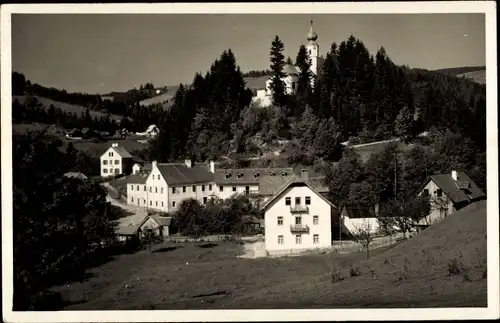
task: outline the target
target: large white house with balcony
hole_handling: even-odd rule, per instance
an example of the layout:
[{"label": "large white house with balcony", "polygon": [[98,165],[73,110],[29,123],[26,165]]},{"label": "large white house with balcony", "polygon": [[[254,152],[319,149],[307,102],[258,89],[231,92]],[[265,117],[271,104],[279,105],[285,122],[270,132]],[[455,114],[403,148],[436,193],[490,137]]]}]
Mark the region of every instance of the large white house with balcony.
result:
[{"label": "large white house with balcony", "polygon": [[102,177],[106,177],[115,176],[123,174],[128,174],[132,171],[133,161],[133,157],[127,150],[120,146],[116,143],[114,143],[100,156],[100,173]]},{"label": "large white house with balcony", "polygon": [[262,208],[265,214],[265,244],[266,250],[270,255],[291,254],[301,252],[310,249],[320,249],[332,247],[332,212],[336,207],[330,202],[310,184],[307,177],[307,173],[303,173],[303,177],[294,176],[284,184],[280,190],[272,197],[266,201]]}]

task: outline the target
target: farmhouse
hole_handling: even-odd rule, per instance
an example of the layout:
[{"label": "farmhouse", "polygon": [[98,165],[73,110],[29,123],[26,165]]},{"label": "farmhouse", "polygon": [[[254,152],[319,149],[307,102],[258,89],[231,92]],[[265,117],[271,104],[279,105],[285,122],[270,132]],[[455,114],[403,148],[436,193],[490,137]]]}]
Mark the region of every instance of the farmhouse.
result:
[{"label": "farmhouse", "polygon": [[153,124],[149,126],[148,127],[145,132],[137,132],[136,135],[143,136],[147,136],[151,138],[155,138],[159,133],[159,130],[157,126]]},{"label": "farmhouse", "polygon": [[79,179],[80,180],[85,181],[89,178],[86,175],[80,172],[68,172],[64,174],[64,177],[75,179]]},{"label": "farmhouse", "polygon": [[133,163],[133,158],[131,154],[117,143],[113,143],[111,147],[102,154],[100,158],[100,162],[101,176],[104,177],[114,176],[122,174],[128,174],[131,172]]},{"label": "farmhouse", "polygon": [[[322,63],[323,59],[319,57],[319,46],[317,42],[318,36],[313,29],[313,23],[312,20],[310,30],[307,36],[308,43],[306,44],[306,48],[311,64],[310,71],[313,76],[317,75],[318,68]],[[296,92],[300,73],[300,68],[297,66],[288,64],[284,67],[283,71],[284,77],[280,78],[285,85],[285,90],[286,94],[291,94]],[[273,95],[271,87],[272,81],[272,77],[266,81],[264,89],[258,89],[255,96],[251,101],[264,107],[269,106],[272,102],[272,95]],[[314,86],[314,82],[312,77],[311,82],[311,86]]]},{"label": "farmhouse", "polygon": [[325,248],[331,247],[332,243],[332,213],[336,207],[309,184],[307,178],[294,176],[284,184],[276,194],[266,202],[262,208],[265,214],[265,242],[266,250],[270,255],[284,253],[291,253],[300,252],[308,249]]},{"label": "farmhouse", "polygon": [[153,161],[151,170],[144,181],[145,175],[137,174],[131,177],[128,182],[127,189],[128,203],[166,212],[170,212],[175,211],[183,200],[191,198],[198,200],[201,204],[206,204],[210,198],[214,195],[215,187],[213,180],[214,163],[193,165],[189,159],[182,163],[159,163]]},{"label": "farmhouse", "polygon": [[148,231],[159,237],[165,237],[169,236],[169,228],[171,223],[172,217],[165,217],[157,215],[149,215],[144,218],[139,224],[135,225],[130,225],[118,227],[116,231],[117,236],[119,241],[140,240],[144,235]]},{"label": "farmhouse", "polygon": [[418,194],[419,195],[430,196],[431,211],[428,216],[421,220],[417,225],[421,227],[426,227],[441,221],[447,216],[455,212],[472,203],[486,198],[486,195],[465,172],[453,170],[450,174],[446,174],[432,175],[426,180]]}]

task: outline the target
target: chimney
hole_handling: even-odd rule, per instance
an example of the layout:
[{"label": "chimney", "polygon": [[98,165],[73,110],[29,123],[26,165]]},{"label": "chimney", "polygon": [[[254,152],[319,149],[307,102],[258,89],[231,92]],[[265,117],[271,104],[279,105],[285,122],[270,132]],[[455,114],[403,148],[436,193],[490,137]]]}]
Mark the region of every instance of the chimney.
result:
[{"label": "chimney", "polygon": [[375,214],[378,218],[379,214],[379,203],[376,203],[375,206]]},{"label": "chimney", "polygon": [[308,181],[308,170],[306,169],[302,169],[301,172],[301,179],[305,181]]},{"label": "chimney", "polygon": [[458,180],[458,176],[457,171],[453,170],[451,173],[451,175],[454,181],[457,181]]},{"label": "chimney", "polygon": [[152,161],[152,168],[156,168],[157,166],[157,161]]},{"label": "chimney", "polygon": [[115,148],[113,147],[117,147],[117,143],[112,143],[112,147]]},{"label": "chimney", "polygon": [[192,166],[192,161],[189,159],[185,159],[185,164],[187,168],[191,168]]},{"label": "chimney", "polygon": [[209,169],[211,173],[215,173],[215,165],[214,161],[210,161],[209,164]]}]

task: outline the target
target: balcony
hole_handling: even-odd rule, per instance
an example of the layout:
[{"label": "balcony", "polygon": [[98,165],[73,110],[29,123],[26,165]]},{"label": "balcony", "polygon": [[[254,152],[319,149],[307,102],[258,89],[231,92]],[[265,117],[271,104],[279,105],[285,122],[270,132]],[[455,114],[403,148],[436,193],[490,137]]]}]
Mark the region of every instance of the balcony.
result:
[{"label": "balcony", "polygon": [[304,205],[297,205],[293,206],[290,206],[290,212],[293,213],[308,213],[309,211],[308,207]]},{"label": "balcony", "polygon": [[292,233],[309,233],[309,227],[307,225],[299,224],[294,224],[296,225],[291,225],[290,229]]}]

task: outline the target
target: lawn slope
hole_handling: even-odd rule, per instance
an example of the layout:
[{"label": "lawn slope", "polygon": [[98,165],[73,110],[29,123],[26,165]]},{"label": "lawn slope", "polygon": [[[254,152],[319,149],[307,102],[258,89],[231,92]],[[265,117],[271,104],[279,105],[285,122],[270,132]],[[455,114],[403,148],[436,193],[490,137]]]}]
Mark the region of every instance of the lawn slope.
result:
[{"label": "lawn slope", "polygon": [[[276,308],[310,308],[333,307],[337,308],[372,307],[487,307],[486,254],[486,200],[471,205],[424,231],[419,235],[387,251],[357,265],[362,273],[358,276],[351,277],[349,269],[338,264],[339,274],[345,279],[332,284],[332,272],[312,279],[308,277],[271,290],[247,295],[232,302],[231,307],[249,307]],[[449,273],[457,269],[462,272]],[[457,266],[452,265],[455,258]]]}]

